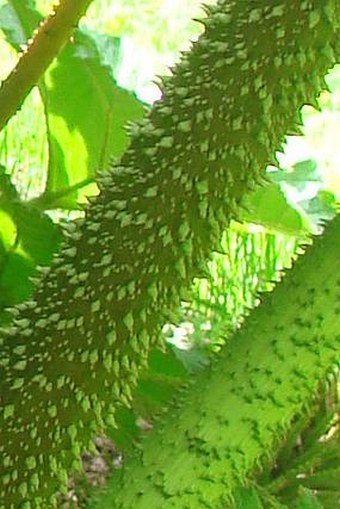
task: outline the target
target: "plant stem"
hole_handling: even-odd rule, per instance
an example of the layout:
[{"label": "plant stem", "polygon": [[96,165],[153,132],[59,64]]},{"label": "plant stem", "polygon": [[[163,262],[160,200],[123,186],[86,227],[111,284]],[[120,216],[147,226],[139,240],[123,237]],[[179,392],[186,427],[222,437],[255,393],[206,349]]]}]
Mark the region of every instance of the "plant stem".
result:
[{"label": "plant stem", "polygon": [[54,58],[68,41],[79,20],[85,13],[92,0],[60,0],[59,4],[52,12],[49,16],[38,28],[29,46],[18,62],[16,66],[2,84],[0,91],[0,131],[3,129],[9,120],[21,106],[29,93],[37,82],[40,77],[46,70]]},{"label": "plant stem", "polygon": [[35,198],[31,199],[28,203],[36,208],[43,211],[48,210],[55,207],[55,202],[60,199],[66,197],[76,191],[90,184],[95,182],[95,179],[90,177],[79,182],[69,187],[60,190],[56,192],[46,192]]}]

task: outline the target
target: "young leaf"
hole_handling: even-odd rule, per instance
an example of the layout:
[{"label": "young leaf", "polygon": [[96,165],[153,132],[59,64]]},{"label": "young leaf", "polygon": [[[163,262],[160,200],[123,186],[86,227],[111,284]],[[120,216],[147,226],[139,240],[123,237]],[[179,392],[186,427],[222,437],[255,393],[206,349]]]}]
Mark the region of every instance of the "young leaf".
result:
[{"label": "young leaf", "polygon": [[[143,104],[132,94],[117,86],[112,73],[112,65],[108,66],[100,51],[104,43],[88,31],[76,30],[72,41],[61,52],[38,85],[45,108],[49,149],[49,163],[46,190],[40,200],[35,200],[35,205],[44,208],[53,208],[57,207],[76,208],[78,199],[84,200],[84,194],[77,189],[68,189],[80,183],[88,184],[93,180],[97,170],[107,168],[110,158],[119,158],[128,145],[128,137],[125,126],[128,121],[140,119],[143,115]],[[8,41],[18,51],[28,35],[32,33],[40,18],[40,14],[32,8],[24,7],[16,3],[1,8],[2,19],[0,27],[4,32]],[[119,48],[119,40],[112,38],[105,38],[105,47],[118,58]]]},{"label": "young leaf", "polygon": [[271,231],[297,235],[304,235],[312,230],[307,215],[301,210],[289,203],[279,185],[274,182],[273,183],[258,189],[250,194],[244,201],[245,209],[240,218],[246,221],[262,225]]},{"label": "young leaf", "polygon": [[33,6],[33,1],[12,0],[0,8],[0,27],[9,43],[18,51],[25,45],[28,38],[43,19],[41,15]]},{"label": "young leaf", "polygon": [[[118,87],[112,75],[109,67],[104,66],[94,38],[78,30],[75,33],[73,42],[63,50],[54,66],[48,72],[46,78],[46,97],[48,130],[49,134],[50,158],[45,194],[57,193],[77,183],[93,178],[97,170],[107,168],[110,157],[119,158],[129,144],[125,124],[129,121],[141,118],[143,114],[143,106],[134,95]],[[54,206],[74,207],[78,191],[57,201]],[[117,43],[113,40],[111,44],[118,50]]]},{"label": "young leaf", "polygon": [[48,265],[51,261],[53,255],[58,249],[62,236],[59,228],[48,215],[21,201],[19,194],[6,173],[4,168],[0,166],[0,242],[1,246],[0,253],[0,310],[7,306],[16,304],[29,297],[32,287],[29,277],[35,274],[36,265]]}]

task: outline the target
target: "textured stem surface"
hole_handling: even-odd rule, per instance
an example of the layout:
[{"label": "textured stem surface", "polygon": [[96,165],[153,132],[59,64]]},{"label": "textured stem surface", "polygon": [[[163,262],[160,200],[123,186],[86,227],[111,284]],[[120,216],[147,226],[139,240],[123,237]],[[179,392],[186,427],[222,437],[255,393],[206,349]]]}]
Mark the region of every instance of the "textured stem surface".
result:
[{"label": "textured stem surface", "polygon": [[118,472],[110,484],[110,488],[90,509],[160,509],[223,508],[230,501],[234,489],[244,482],[261,463],[274,455],[275,449],[296,416],[308,410],[312,395],[339,360],[340,344],[339,324],[340,316],[340,216],[338,216],[322,238],[318,238],[272,293],[264,296],[261,305],[253,311],[242,328],[228,343],[219,357],[192,385],[180,404],[170,408],[166,415],[143,443],[134,459],[127,461],[122,473]]},{"label": "textured stem surface", "polygon": [[18,315],[11,328],[1,333],[0,384],[2,402],[0,418],[0,493],[6,509],[46,508],[54,503],[49,497],[65,483],[66,472],[72,467],[82,448],[88,447],[91,436],[113,421],[116,405],[129,403],[141,366],[146,362],[150,348],[159,342],[161,328],[172,310],[176,310],[193,277],[201,274],[205,263],[230,219],[236,215],[241,197],[262,179],[267,164],[273,161],[286,133],[297,131],[300,108],[305,103],[314,104],[316,96],[324,86],[323,77],[335,60],[333,47],[337,42],[339,19],[338,0],[308,1],[257,0],[244,2],[224,0],[213,8],[205,21],[206,31],[177,67],[172,77],[164,80],[162,100],[156,104],[148,118],[131,128],[132,143],[119,164],[100,179],[101,193],[92,203],[80,228],[74,227],[60,254],[40,282],[32,300],[14,310]]}]

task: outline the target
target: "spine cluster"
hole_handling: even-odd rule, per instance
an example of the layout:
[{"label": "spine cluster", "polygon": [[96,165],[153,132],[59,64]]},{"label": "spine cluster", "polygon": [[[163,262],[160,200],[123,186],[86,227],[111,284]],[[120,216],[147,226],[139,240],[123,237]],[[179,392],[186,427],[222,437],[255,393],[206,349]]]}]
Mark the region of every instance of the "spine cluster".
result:
[{"label": "spine cluster", "polygon": [[224,0],[209,10],[204,34],[162,85],[163,96],[145,120],[131,127],[131,144],[120,163],[100,178],[101,193],[88,208],[84,222],[79,228],[71,228],[61,252],[42,276],[32,300],[15,309],[13,325],[0,333],[0,501],[0,507],[7,509],[45,509],[54,505],[53,493],[65,486],[66,472],[77,466],[80,451],[89,445],[90,437],[106,426],[114,424],[115,407],[120,404],[128,404],[141,367],[146,363],[149,350],[159,342],[160,331],[170,311],[177,308],[193,277],[201,274],[205,263],[231,217],[235,217],[243,195],[262,180],[267,163],[271,163],[287,132],[295,131],[299,122],[297,111],[303,103],[313,103],[323,84],[322,77],[335,60],[333,46],[339,24],[335,0],[290,2],[267,0],[243,2]]},{"label": "spine cluster", "polygon": [[[216,360],[197,377],[180,402],[176,401],[163,418],[148,435],[135,455],[125,462],[124,470],[114,475],[105,494],[105,504],[116,509],[155,509],[244,507],[233,502],[233,491],[242,486],[273,459],[278,445],[282,443],[297,416],[307,415],[320,386],[339,364],[340,339],[339,328],[340,306],[340,214],[328,227],[323,236],[315,240],[273,292],[261,296],[262,304],[254,309],[243,325],[228,342]],[[98,500],[93,509],[101,509],[103,497]]]}]

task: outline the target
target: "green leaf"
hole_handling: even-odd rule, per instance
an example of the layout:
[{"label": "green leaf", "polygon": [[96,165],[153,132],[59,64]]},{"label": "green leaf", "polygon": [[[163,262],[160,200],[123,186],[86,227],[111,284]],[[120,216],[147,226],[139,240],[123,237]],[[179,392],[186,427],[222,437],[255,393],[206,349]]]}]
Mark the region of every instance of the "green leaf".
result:
[{"label": "green leaf", "polygon": [[28,298],[32,291],[34,285],[30,282],[29,278],[35,274],[35,270],[34,265],[31,260],[15,252],[12,252],[0,257],[0,264],[1,268],[0,273],[0,310],[6,307],[10,307],[23,301]]},{"label": "green leaf", "polygon": [[137,419],[135,413],[131,410],[127,408],[121,407],[117,409],[115,417],[117,424],[117,429],[109,428],[108,433],[110,437],[113,441],[118,449],[126,451],[133,446],[135,442],[138,438],[140,434],[140,429],[137,425]]},{"label": "green leaf", "polygon": [[161,376],[161,377],[173,380],[173,379],[182,380],[187,376],[187,372],[182,363],[179,362],[172,347],[168,346],[166,350],[162,352],[158,350],[153,350],[149,358],[149,366],[148,371],[152,372],[155,375]]},{"label": "green leaf", "polygon": [[0,28],[3,32],[7,40],[17,51],[21,51],[23,46],[27,43],[27,38],[31,35],[34,28],[41,22],[43,18],[39,12],[34,7],[35,3],[30,0],[10,0],[9,2],[0,8]]},{"label": "green leaf", "polygon": [[36,265],[47,265],[51,262],[53,254],[58,250],[62,236],[59,226],[53,223],[49,216],[22,201],[4,168],[0,166],[0,292],[0,310],[18,303],[29,297],[33,287],[28,278],[36,273]]},{"label": "green leaf", "polygon": [[234,500],[233,509],[263,509],[263,506],[255,488],[253,486],[249,487],[240,487],[234,491],[233,496],[234,494]]},{"label": "green leaf", "polygon": [[175,395],[177,390],[188,378],[188,372],[182,363],[177,358],[172,348],[169,344],[165,351],[153,350],[150,355],[148,368],[142,373],[134,396],[132,409],[119,408],[115,416],[117,423],[117,429],[109,429],[109,435],[116,445],[125,452],[130,449],[139,437],[143,428],[150,426],[156,414],[162,411]]},{"label": "green leaf", "polygon": [[246,197],[243,203],[245,209],[241,214],[240,219],[244,221],[261,225],[265,227],[270,231],[296,235],[304,235],[310,231],[310,225],[307,217],[302,210],[298,210],[289,203],[279,185],[275,183],[273,183],[266,186],[259,188]]},{"label": "green leaf", "polygon": [[102,65],[110,69],[111,75],[115,77],[121,63],[121,40],[119,37],[115,37],[105,33],[98,32],[93,30],[89,30],[86,26],[82,26],[81,32],[93,39],[95,42],[102,61]]},{"label": "green leaf", "polygon": [[176,391],[188,378],[188,372],[182,363],[176,356],[171,346],[168,346],[165,352],[161,352],[158,350],[153,350],[150,355],[148,368],[142,375],[137,389],[134,407],[139,415],[146,419],[151,419],[155,414],[163,409],[170,402]]},{"label": "green leaf", "polygon": [[301,486],[299,488],[299,492],[298,497],[294,505],[296,509],[321,509],[324,507],[323,506],[319,501],[317,497],[313,492],[313,491],[308,489]]},{"label": "green leaf", "polygon": [[6,168],[2,165],[0,165],[0,204],[4,202],[16,199],[19,199],[19,195],[14,185],[12,184],[10,176],[7,172],[6,174]]},{"label": "green leaf", "polygon": [[[74,185],[94,178],[97,170],[107,168],[111,157],[119,158],[128,146],[128,137],[124,125],[129,121],[141,118],[143,114],[143,106],[134,95],[118,87],[111,73],[111,69],[102,64],[101,56],[94,38],[78,30],[74,33],[74,41],[64,49],[55,63],[48,72],[46,78],[46,99],[50,154],[47,183],[45,193],[50,194],[57,193]],[[77,199],[84,199],[84,192],[76,191],[57,201],[53,206],[74,207]],[[117,49],[116,41],[112,38],[111,45]]]},{"label": "green leaf", "polygon": [[49,216],[23,203],[17,203],[11,207],[11,215],[17,226],[18,239],[20,248],[27,253],[36,264],[47,265],[51,262],[52,256],[58,249],[62,236],[59,227],[51,220]]},{"label": "green leaf", "polygon": [[[336,198],[334,194],[328,191],[322,190],[322,179],[315,160],[306,160],[298,162],[294,165],[291,171],[275,171],[270,173],[270,178],[280,185],[289,202],[299,210],[303,210],[305,215],[309,218],[311,225],[318,227],[322,221],[332,219],[336,213]],[[292,189],[294,192],[293,197],[289,199]]]},{"label": "green leaf", "polygon": [[[211,355],[211,351],[209,351],[208,346],[203,344],[194,344],[191,348],[187,349],[182,349],[176,348],[175,353],[177,357],[183,364],[190,373],[197,371],[202,368],[209,363],[209,355]],[[218,325],[217,323],[215,332],[217,333]]]},{"label": "green leaf", "polygon": [[[125,126],[128,121],[140,119],[143,115],[144,106],[133,94],[117,86],[113,73],[116,63],[108,65],[108,55],[119,61],[119,40],[112,37],[102,37],[92,34],[87,28],[86,33],[79,30],[75,31],[72,41],[61,52],[38,85],[45,108],[49,149],[49,163],[46,188],[43,196],[35,202],[42,208],[77,208],[78,201],[86,201],[86,195],[95,193],[97,189],[93,183],[90,189],[88,184],[92,182],[97,171],[106,169],[112,157],[117,159],[123,154],[129,143]],[[26,39],[27,35],[32,33],[41,18],[38,12],[15,1],[1,10],[3,16],[0,24],[9,42],[18,50]],[[104,47],[106,56],[102,56],[101,51]]]},{"label": "green leaf", "polygon": [[336,208],[337,204],[335,195],[329,191],[320,190],[316,196],[309,200],[304,200],[298,203],[305,211],[308,215],[308,216],[315,225],[317,225],[326,220],[330,220],[335,217],[336,213]]},{"label": "green leaf", "polygon": [[284,182],[296,188],[297,190],[302,191],[306,187],[306,183],[311,182],[316,182],[321,183],[321,178],[319,174],[316,162],[311,159],[307,159],[309,160],[300,161],[294,164],[291,171],[275,171],[270,173],[270,176],[274,182],[280,183]]},{"label": "green leaf", "polygon": [[8,213],[0,209],[0,227],[1,231],[0,236],[1,245],[3,250],[6,251],[11,248],[14,244],[16,240],[17,234],[17,230],[16,226],[11,217]]}]

